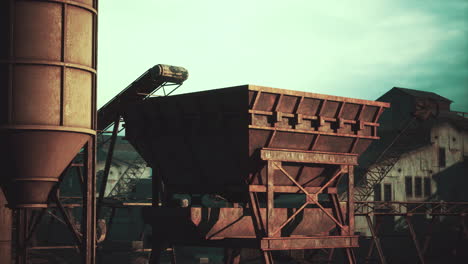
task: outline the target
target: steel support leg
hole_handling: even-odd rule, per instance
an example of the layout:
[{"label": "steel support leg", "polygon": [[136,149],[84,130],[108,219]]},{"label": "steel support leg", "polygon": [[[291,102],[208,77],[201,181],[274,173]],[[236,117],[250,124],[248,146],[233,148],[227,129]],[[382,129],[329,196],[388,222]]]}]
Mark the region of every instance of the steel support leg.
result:
[{"label": "steel support leg", "polygon": [[431,221],[428,227],[428,232],[427,230],[425,241],[424,239],[424,244],[422,249],[422,253],[425,258],[427,251],[429,247],[432,236],[433,231],[433,227],[438,218],[438,216],[434,215],[431,217]]},{"label": "steel support leg", "polygon": [[71,217],[65,209],[59,198],[57,192],[54,197],[55,200],[57,204],[57,206],[62,215],[65,222],[67,226],[70,230],[72,233],[76,243],[78,246],[83,242],[82,239],[82,234],[80,234],[78,230],[76,230],[73,219]]},{"label": "steel support leg", "polygon": [[26,239],[27,239],[28,221],[28,209],[22,208],[18,208],[16,214],[17,212],[17,229],[16,233],[17,237],[16,245],[17,243],[16,256],[16,264],[27,264],[28,262]]},{"label": "steel support leg", "polygon": [[[274,231],[275,233],[274,220],[275,215],[274,206],[274,177],[275,165],[280,165],[280,163],[275,161],[270,161],[270,159],[267,163],[267,194],[266,217],[266,236],[271,237],[275,236]],[[274,263],[272,255],[270,251],[263,251],[263,259],[265,264],[272,264]]]},{"label": "steel support leg", "polygon": [[100,216],[102,204],[104,197],[108,179],[109,174],[111,165],[116,142],[117,140],[118,131],[120,123],[120,116],[121,115],[117,114],[114,123],[113,131],[112,134],[107,155],[104,171],[103,177],[102,178],[99,192],[97,213],[96,212],[98,219]]},{"label": "steel support leg", "polygon": [[[348,179],[348,209],[347,213],[348,219],[348,234],[344,234],[345,235],[354,235],[354,223],[355,219],[354,214],[354,166],[350,165],[348,167],[347,165]],[[352,264],[356,263],[356,257],[353,249],[351,248],[346,248],[345,250],[347,257],[349,263]],[[341,212],[341,208],[336,208],[339,209]],[[343,231],[341,233],[343,236]],[[339,207],[339,202],[338,205]]]},{"label": "steel support leg", "polygon": [[[373,238],[370,242],[370,244],[366,258],[366,263],[367,263],[371,260],[373,252],[375,246],[375,242]],[[381,221],[379,221],[379,217],[378,219],[377,217],[375,223],[373,227],[374,227],[374,232],[376,236],[378,236],[378,232],[380,227]],[[367,221],[367,218],[366,219]]]},{"label": "steel support leg", "polygon": [[96,137],[92,136],[88,141],[85,150],[85,167],[86,177],[84,177],[86,191],[83,195],[83,213],[82,222],[83,232],[82,230],[83,238],[82,248],[83,256],[83,264],[95,264],[96,260],[96,186],[95,163]]},{"label": "steel support leg", "polygon": [[327,262],[328,263],[333,263],[334,254],[335,250],[335,248],[331,248],[328,253]]},{"label": "steel support leg", "polygon": [[224,264],[240,264],[240,256],[241,250],[236,248],[225,248],[224,251]]},{"label": "steel support leg", "polygon": [[409,216],[405,216],[406,221],[408,225],[408,229],[410,233],[412,239],[414,243],[417,253],[420,263],[423,264],[425,263],[422,251],[421,251],[417,237]]},{"label": "steel support leg", "polygon": [[[379,259],[381,264],[386,264],[386,260],[385,260],[381,245],[380,240],[377,235],[376,231],[374,228],[371,217],[370,215],[366,215],[366,219],[368,224],[369,229],[371,232],[372,237],[373,241],[373,246],[374,244],[376,248],[378,253]],[[369,251],[369,254],[372,254],[371,248]],[[368,255],[368,259],[369,258],[372,256]]]},{"label": "steel support leg", "polygon": [[357,262],[356,259],[354,252],[352,248],[346,248],[345,251],[347,258],[349,264],[355,264]]},{"label": "steel support leg", "polygon": [[273,264],[274,262],[272,255],[273,254],[269,251],[264,251],[262,252],[263,254],[263,260],[264,264]]}]

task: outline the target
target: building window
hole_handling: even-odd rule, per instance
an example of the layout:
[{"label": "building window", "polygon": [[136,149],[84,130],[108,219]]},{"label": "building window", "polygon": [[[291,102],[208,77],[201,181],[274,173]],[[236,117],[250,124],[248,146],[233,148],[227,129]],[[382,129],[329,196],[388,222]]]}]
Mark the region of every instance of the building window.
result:
[{"label": "building window", "polygon": [[431,194],[431,179],[429,178],[424,178],[424,195],[426,196],[430,196]]},{"label": "building window", "polygon": [[381,188],[381,184],[376,184],[374,187],[374,200],[377,201],[381,201],[381,192],[382,192]]},{"label": "building window", "polygon": [[390,198],[392,198],[391,191],[391,184],[384,184],[384,201],[389,201],[393,200]]},{"label": "building window", "polygon": [[406,176],[405,179],[405,184],[406,196],[409,197],[413,197],[413,181],[411,176]]},{"label": "building window", "polygon": [[422,177],[415,177],[415,197],[422,197]]},{"label": "building window", "polygon": [[446,157],[445,148],[441,147],[439,148],[439,152],[438,159],[439,167],[445,167],[446,165]]}]

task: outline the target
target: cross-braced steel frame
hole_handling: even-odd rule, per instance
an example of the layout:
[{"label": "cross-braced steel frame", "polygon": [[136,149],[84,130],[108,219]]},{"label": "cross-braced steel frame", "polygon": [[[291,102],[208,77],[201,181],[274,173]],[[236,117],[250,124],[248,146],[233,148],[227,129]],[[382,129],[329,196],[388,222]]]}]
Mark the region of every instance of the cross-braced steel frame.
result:
[{"label": "cross-braced steel frame", "polygon": [[[53,189],[50,194],[47,208],[43,208],[39,211],[33,211],[23,208],[17,209],[16,214],[17,219],[16,223],[17,227],[16,237],[17,241],[16,260],[16,264],[25,264],[29,263],[28,257],[30,251],[37,250],[51,250],[63,248],[75,248],[81,256],[82,263],[87,264],[95,264],[96,254],[96,196],[95,157],[96,137],[92,135],[85,145],[83,150],[69,166],[62,175],[58,183]],[[37,247],[31,246],[31,241],[41,221],[46,214],[65,224],[71,232],[74,239],[75,245],[65,246],[45,246]],[[60,184],[67,173],[73,166],[77,169],[82,188],[81,204],[76,205],[83,208],[82,213],[81,229],[77,228],[77,224],[70,211],[70,207],[62,203],[59,192]],[[57,216],[55,212],[57,209],[63,217]]]},{"label": "cross-braced steel frame", "polygon": [[[338,248],[345,248],[348,263],[357,263],[351,247],[357,247],[357,238],[354,234],[354,205],[353,201],[354,177],[353,170],[358,156],[351,154],[325,153],[310,151],[292,151],[269,149],[262,149],[260,153],[261,159],[266,162],[267,170],[266,186],[254,185],[249,186],[250,207],[252,211],[253,222],[257,230],[257,235],[265,264],[273,264],[272,251],[279,250]],[[297,215],[310,206],[317,207],[330,219],[336,224],[335,235],[294,237],[286,237],[281,235],[281,230],[287,226]],[[286,171],[282,165],[285,162],[294,162],[302,164],[323,164],[336,165],[336,170],[320,187],[306,187],[298,183],[291,174]],[[306,197],[305,202],[290,216],[283,223],[278,223],[275,218],[274,196],[280,193],[303,193]],[[343,211],[338,198],[337,185],[339,181],[344,175],[348,175],[348,198],[346,212]],[[275,171],[279,171],[293,184],[290,186],[281,186],[275,185]],[[266,193],[266,219],[261,219],[260,205],[257,193]],[[323,205],[319,198],[319,194],[327,194],[331,202],[328,206]]]}]

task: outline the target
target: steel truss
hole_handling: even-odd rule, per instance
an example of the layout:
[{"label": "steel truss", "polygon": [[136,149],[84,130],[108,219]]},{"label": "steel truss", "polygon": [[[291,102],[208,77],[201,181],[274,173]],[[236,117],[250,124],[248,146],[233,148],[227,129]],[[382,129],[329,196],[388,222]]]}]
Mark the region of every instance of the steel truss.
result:
[{"label": "steel truss", "polygon": [[[468,202],[407,202],[389,201],[385,202],[375,201],[356,201],[355,203],[359,205],[357,210],[354,216],[365,216],[371,235],[372,240],[368,250],[366,259],[371,260],[375,248],[376,249],[378,257],[380,263],[385,264],[387,263],[381,244],[382,236],[378,233],[382,223],[382,217],[387,217],[402,216],[408,227],[408,231],[415,248],[418,260],[422,264],[426,263],[427,258],[426,255],[433,233],[433,226],[438,221],[441,216],[452,216],[460,218],[461,231],[464,236],[468,237],[468,229],[466,225],[466,220],[468,220]],[[411,216],[422,215],[430,216],[431,220],[426,232],[424,241],[422,243],[417,236],[411,218]],[[375,215],[375,223],[371,220]]]}]

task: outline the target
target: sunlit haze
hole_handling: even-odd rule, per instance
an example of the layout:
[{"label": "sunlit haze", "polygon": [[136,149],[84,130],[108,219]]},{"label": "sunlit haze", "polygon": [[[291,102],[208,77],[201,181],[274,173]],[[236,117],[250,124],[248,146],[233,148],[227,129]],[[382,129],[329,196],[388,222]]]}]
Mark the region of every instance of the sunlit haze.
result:
[{"label": "sunlit haze", "polygon": [[253,1],[187,0],[158,1],[154,0],[100,0],[99,9],[98,106],[101,106],[153,65],[160,63],[186,67],[191,75],[177,93],[184,93],[247,84],[252,84],[374,100],[395,86],[435,92],[454,101],[451,109],[468,112],[468,1],[464,0],[369,0],[365,1],[257,0]]}]

